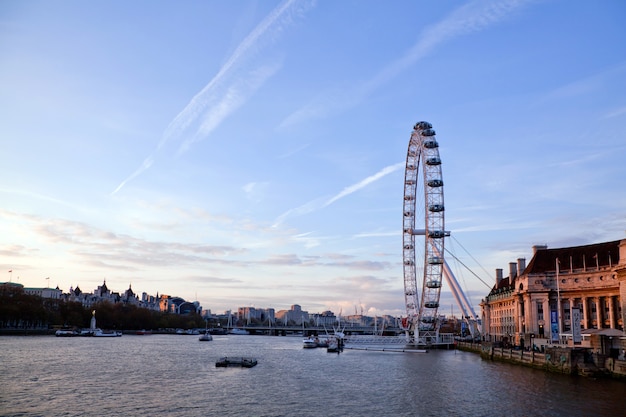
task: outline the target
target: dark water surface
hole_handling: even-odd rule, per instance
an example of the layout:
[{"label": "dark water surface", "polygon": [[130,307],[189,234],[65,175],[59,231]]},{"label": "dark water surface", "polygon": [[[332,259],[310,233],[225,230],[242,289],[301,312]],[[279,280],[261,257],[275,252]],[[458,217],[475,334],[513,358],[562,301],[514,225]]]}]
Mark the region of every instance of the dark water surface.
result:
[{"label": "dark water surface", "polygon": [[[626,416],[626,382],[575,377],[482,360],[477,354],[451,351],[431,351],[427,353],[399,353],[347,350],[340,354],[327,353],[325,349],[302,349],[302,338],[259,336],[214,336],[213,342],[199,342],[197,336],[163,335],[138,336],[126,335],[120,338],[58,338],[51,336],[29,337],[0,336],[0,416],[312,416],[316,417],[355,416]],[[250,369],[215,367],[215,361],[222,356],[251,356],[257,358],[259,365]]]}]

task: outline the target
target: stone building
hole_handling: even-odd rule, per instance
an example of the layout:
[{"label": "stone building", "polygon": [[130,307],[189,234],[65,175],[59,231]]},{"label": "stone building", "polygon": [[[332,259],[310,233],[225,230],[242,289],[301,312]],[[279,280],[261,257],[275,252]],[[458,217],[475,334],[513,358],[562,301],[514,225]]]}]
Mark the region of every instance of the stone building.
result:
[{"label": "stone building", "polygon": [[277,321],[283,322],[284,324],[295,323],[296,325],[300,325],[303,323],[309,323],[309,312],[302,310],[300,305],[294,303],[289,310],[280,310],[274,314]]},{"label": "stone building", "polygon": [[526,346],[554,343],[595,347],[602,351],[617,350],[626,342],[624,327],[626,311],[626,240],[621,240],[580,246],[550,249],[546,246],[534,246],[532,258],[528,264],[521,258],[509,264],[509,276],[504,278],[502,269],[497,269],[495,285],[481,303],[481,309],[484,340],[509,345]]}]

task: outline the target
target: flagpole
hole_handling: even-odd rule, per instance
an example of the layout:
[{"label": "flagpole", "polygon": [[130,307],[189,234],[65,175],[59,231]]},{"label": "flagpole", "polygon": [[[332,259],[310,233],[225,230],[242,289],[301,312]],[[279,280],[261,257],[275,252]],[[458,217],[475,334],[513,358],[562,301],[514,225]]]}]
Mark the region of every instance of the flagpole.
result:
[{"label": "flagpole", "polygon": [[560,288],[559,279],[559,260],[560,259],[556,258],[556,270],[557,292],[557,318],[559,337],[559,345],[561,342],[562,327],[561,322],[561,307]]}]

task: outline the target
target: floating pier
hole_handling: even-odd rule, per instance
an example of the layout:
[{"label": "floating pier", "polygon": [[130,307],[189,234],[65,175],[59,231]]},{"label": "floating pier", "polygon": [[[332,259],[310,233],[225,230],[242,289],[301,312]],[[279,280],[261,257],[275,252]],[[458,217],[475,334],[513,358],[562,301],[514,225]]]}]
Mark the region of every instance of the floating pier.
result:
[{"label": "floating pier", "polygon": [[255,358],[237,357],[221,357],[216,363],[216,367],[231,367],[229,366],[240,367],[250,368],[257,365],[257,361]]}]

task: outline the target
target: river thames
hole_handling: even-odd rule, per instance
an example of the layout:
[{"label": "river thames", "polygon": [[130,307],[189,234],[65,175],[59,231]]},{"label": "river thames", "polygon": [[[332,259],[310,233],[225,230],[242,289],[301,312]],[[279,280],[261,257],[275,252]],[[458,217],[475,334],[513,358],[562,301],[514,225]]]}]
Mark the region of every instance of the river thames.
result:
[{"label": "river thames", "polygon": [[[215,336],[212,342],[198,342],[198,336],[160,335],[138,336],[126,335],[120,338],[59,338],[52,336],[0,336],[0,415],[5,416],[292,416],[551,416],[621,416],[626,414],[626,382],[553,374],[529,368],[482,360],[478,354],[451,350],[433,350],[427,353],[397,353],[356,350],[346,350],[340,354],[327,353],[325,349],[302,349],[302,338],[270,336]],[[255,368],[216,368],[215,363],[221,356],[251,356],[259,360]]]}]

